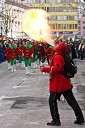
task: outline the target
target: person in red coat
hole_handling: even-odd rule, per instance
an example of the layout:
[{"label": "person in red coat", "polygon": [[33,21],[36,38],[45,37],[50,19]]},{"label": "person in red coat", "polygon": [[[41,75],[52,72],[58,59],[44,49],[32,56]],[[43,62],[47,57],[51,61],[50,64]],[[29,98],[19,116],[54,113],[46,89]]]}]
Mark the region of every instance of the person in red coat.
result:
[{"label": "person in red coat", "polygon": [[39,55],[38,50],[38,45],[39,45],[37,41],[34,40],[33,44],[34,42],[33,47],[33,52],[34,50],[33,59],[33,67],[34,69],[38,67],[38,64],[37,63]]},{"label": "person in red coat", "polygon": [[38,47],[39,55],[39,60],[42,66],[43,64],[44,66],[44,63],[46,59],[46,53],[45,48],[45,44],[43,42],[42,44],[40,43]]},{"label": "person in red coat", "polygon": [[27,41],[25,45],[25,47],[23,51],[23,54],[25,55],[23,55],[25,63],[26,74],[29,74],[30,73],[31,61],[34,53],[33,48],[30,41]]},{"label": "person in red coat", "polygon": [[11,66],[12,72],[16,72],[16,66],[17,54],[17,47],[14,40],[13,40],[9,46],[9,47],[11,51]]},{"label": "person in red coat", "polygon": [[10,42],[9,43],[9,47],[6,48],[4,52],[5,54],[6,59],[8,63],[8,69],[12,69],[12,72],[16,71],[16,66],[17,52],[17,48],[14,41]]},{"label": "person in red coat", "polygon": [[22,68],[25,67],[24,57],[24,53],[25,45],[24,47],[25,44],[24,40],[18,48],[18,52],[19,62],[23,63],[22,64]]},{"label": "person in red coat", "polygon": [[4,51],[4,52],[6,59],[6,60],[8,64],[8,69],[11,69],[11,57],[12,51],[8,46]]},{"label": "person in red coat", "polygon": [[65,62],[63,56],[62,56],[65,52],[65,54],[69,52],[68,46],[65,43],[61,42],[57,44],[54,48],[55,53],[51,61],[49,66],[45,67],[47,66],[41,66],[40,68],[41,72],[49,73],[50,78],[49,82],[50,80],[49,91],[50,93],[49,100],[50,114],[51,112],[52,121],[47,123],[47,125],[59,126],[61,125],[59,113],[58,111],[57,100],[59,100],[61,95],[63,94],[64,97],[68,103],[72,108],[75,114],[76,118],[77,119],[73,122],[77,124],[82,124],[84,123],[84,119],[81,109],[78,104],[73,94],[72,90],[73,86],[70,79],[65,76],[64,75],[63,73],[59,73],[59,71],[63,71],[64,69]]}]

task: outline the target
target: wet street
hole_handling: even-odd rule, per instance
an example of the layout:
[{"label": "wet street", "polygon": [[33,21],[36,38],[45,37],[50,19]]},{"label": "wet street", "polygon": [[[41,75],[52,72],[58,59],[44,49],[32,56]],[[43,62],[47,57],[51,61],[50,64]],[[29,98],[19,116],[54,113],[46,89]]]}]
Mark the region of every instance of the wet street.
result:
[{"label": "wet street", "polygon": [[[25,75],[25,69],[22,69],[21,64],[22,63],[17,63],[17,71],[15,72],[11,72],[11,70],[8,70],[7,67],[7,63],[5,62],[1,64],[0,65],[0,128],[48,128],[51,126],[47,126],[47,122],[52,120],[50,115],[48,102],[49,94],[49,85],[48,74],[42,74],[39,69],[40,68],[35,69],[31,68],[30,70],[31,74],[29,75]],[[73,90],[75,96],[85,116],[85,60],[80,60],[76,59],[75,62],[78,68],[78,72],[72,80],[73,86],[74,87]],[[75,116],[72,110],[68,105],[65,100],[65,102],[63,102],[63,97],[61,97],[62,101],[59,101],[58,103],[61,121],[62,125],[61,124],[60,128],[84,128],[85,126],[85,125],[77,125],[73,123],[75,119]]]}]

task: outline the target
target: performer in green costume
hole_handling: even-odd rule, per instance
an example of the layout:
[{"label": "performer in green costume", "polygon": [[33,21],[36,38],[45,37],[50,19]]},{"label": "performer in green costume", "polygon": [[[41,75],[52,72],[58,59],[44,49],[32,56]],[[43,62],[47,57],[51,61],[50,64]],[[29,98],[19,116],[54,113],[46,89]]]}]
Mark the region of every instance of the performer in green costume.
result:
[{"label": "performer in green costume", "polygon": [[10,63],[11,61],[11,66],[12,72],[16,71],[16,66],[17,54],[17,46],[16,46],[14,41],[12,41],[10,46],[9,47],[11,51],[11,58]]},{"label": "performer in green costume", "polygon": [[28,40],[27,43],[23,46],[25,46],[23,52],[25,64],[26,74],[30,73],[31,61],[34,53],[33,50],[32,46]]}]

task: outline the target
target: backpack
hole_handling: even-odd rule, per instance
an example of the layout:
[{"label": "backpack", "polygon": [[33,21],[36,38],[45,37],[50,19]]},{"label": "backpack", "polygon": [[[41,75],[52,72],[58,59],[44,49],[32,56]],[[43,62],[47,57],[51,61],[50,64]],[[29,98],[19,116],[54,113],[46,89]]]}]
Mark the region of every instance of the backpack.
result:
[{"label": "backpack", "polygon": [[63,55],[65,62],[65,64],[63,74],[68,78],[73,78],[74,76],[77,72],[77,66],[76,66],[71,58],[65,55]]}]

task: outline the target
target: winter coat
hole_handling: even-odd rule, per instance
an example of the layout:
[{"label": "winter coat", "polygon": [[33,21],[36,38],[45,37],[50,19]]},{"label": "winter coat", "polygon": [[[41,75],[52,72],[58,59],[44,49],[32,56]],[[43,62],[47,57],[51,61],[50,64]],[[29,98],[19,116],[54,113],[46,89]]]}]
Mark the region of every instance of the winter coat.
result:
[{"label": "winter coat", "polygon": [[64,70],[64,66],[65,62],[63,57],[62,56],[55,53],[52,60],[51,59],[50,66],[48,67],[43,67],[43,72],[48,73],[49,73],[50,77],[49,82],[50,82],[49,89],[50,92],[63,92],[72,88],[73,86],[70,79],[66,78],[64,75],[65,74],[59,73],[59,71],[63,71]]},{"label": "winter coat", "polygon": [[10,61],[14,59],[17,59],[17,48],[13,49],[9,48],[6,48],[5,52],[4,50],[5,56],[7,61]]},{"label": "winter coat", "polygon": [[24,52],[23,54],[23,52],[25,48],[25,46],[23,45],[19,47],[18,48],[18,55],[21,55],[23,57]]},{"label": "winter coat", "polygon": [[23,54],[24,56],[23,57],[28,60],[29,59],[33,58],[32,57],[32,53],[33,55],[34,53],[33,49],[31,45],[26,45],[24,49],[23,50]]}]

